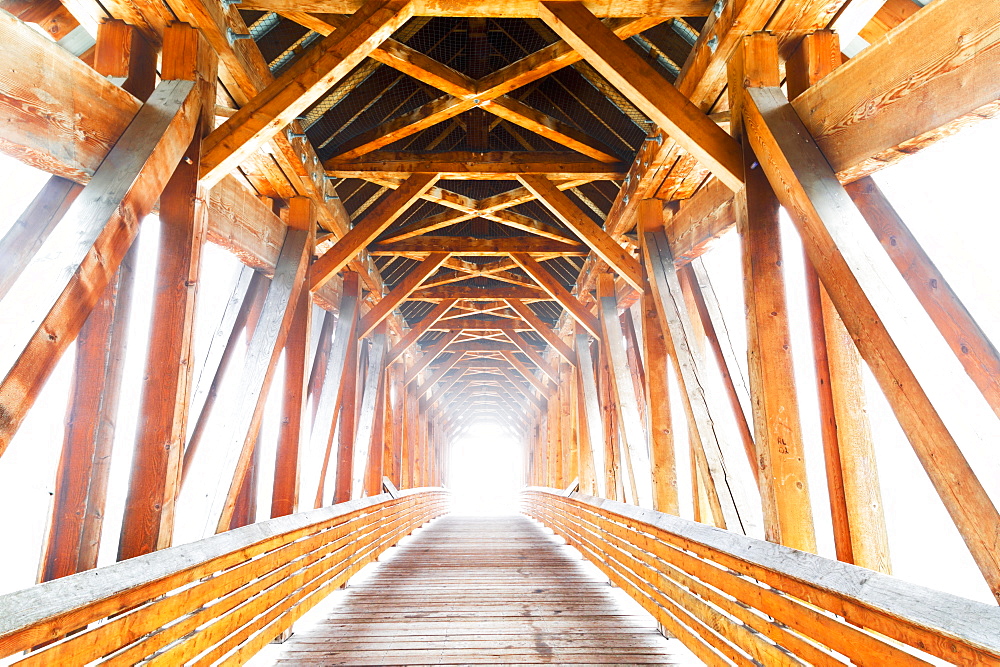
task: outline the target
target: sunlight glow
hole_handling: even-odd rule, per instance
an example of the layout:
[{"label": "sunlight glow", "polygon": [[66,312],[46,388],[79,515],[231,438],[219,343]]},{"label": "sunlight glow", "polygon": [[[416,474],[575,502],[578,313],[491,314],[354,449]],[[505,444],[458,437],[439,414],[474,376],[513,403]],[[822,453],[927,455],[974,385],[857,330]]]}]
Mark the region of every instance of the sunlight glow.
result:
[{"label": "sunlight glow", "polygon": [[484,420],[472,424],[467,431],[452,443],[451,468],[447,485],[453,491],[452,508],[456,514],[490,515],[518,513],[517,495],[523,485],[523,447],[494,420]]}]

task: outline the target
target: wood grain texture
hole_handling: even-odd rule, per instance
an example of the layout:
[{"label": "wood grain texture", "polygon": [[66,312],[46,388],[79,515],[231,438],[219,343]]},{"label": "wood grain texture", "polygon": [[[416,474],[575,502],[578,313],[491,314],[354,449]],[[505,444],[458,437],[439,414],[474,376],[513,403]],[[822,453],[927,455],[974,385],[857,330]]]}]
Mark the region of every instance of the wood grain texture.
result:
[{"label": "wood grain texture", "polygon": [[748,338],[747,353],[756,454],[753,468],[758,478],[767,539],[802,550],[815,552],[816,544],[794,372],[785,283],[778,200],[762,170],[753,166],[758,163],[745,133],[742,115],[746,86],[777,86],[780,82],[777,39],[773,35],[759,32],[743,38],[729,64],[729,91],[732,108],[731,132],[741,144],[746,187],[734,196],[738,230],[741,238],[744,297]]},{"label": "wood grain texture", "polygon": [[223,446],[225,459],[213,481],[218,484],[210,495],[211,505],[205,532],[228,529],[234,502],[250,459],[263,411],[263,406],[274,370],[282,351],[297,302],[297,289],[306,275],[309,256],[310,232],[288,228],[275,274],[269,286],[258,325],[255,329],[248,348],[239,385],[237,403],[229,417],[224,431],[228,436]]},{"label": "wood grain texture", "polygon": [[705,390],[707,379],[704,359],[695,341],[690,315],[685,304],[665,235],[660,231],[644,231],[645,257],[662,329],[669,338],[678,375],[694,425],[700,450],[704,451],[713,486],[717,492],[723,517],[728,529],[746,534],[748,527],[749,515],[740,481],[731,465],[726,460]]},{"label": "wood grain texture", "polygon": [[[719,651],[739,664],[751,664],[732,650],[736,646],[764,664],[793,664],[842,665],[842,656],[856,663],[918,665],[933,664],[935,656],[949,662],[991,664],[1000,658],[996,627],[1000,621],[998,607],[952,596],[862,568],[625,504],[581,495],[567,498],[557,489],[528,489],[524,496],[527,513],[553,528],[635,598],[655,603],[644,605],[673,633],[709,664],[723,664],[713,651]],[[741,628],[725,627],[733,622],[731,615],[785,649],[783,656],[758,643],[759,635],[743,633]],[[760,616],[747,614],[747,608],[717,593],[722,592],[777,620],[762,624]],[[687,604],[684,598],[692,594],[711,607]],[[836,617],[818,610],[836,608]],[[705,633],[705,624],[719,634]],[[901,648],[897,641],[916,650]]]},{"label": "wood grain texture", "polygon": [[602,340],[605,344],[617,412],[620,416],[624,448],[628,455],[636,494],[636,504],[651,507],[653,502],[652,475],[648,444],[639,410],[638,398],[627,358],[623,333],[621,327],[617,302],[614,293],[614,285],[610,275],[600,276],[598,283],[598,308],[602,331]]},{"label": "wood grain texture", "polygon": [[679,660],[650,617],[619,599],[601,578],[581,566],[580,559],[530,519],[523,517],[448,517],[433,522],[397,548],[399,552],[381,563],[368,581],[348,588],[345,597],[315,629],[295,635],[283,645],[277,665],[340,664],[617,664],[678,664]]},{"label": "wood grain texture", "polygon": [[733,140],[686,97],[658,74],[650,65],[623,43],[580,2],[542,2],[540,16],[558,34],[585,57],[587,61],[640,108],[651,119],[682,147],[694,156],[732,189],[736,190],[742,187],[742,176],[738,148]]},{"label": "wood grain texture", "polygon": [[363,60],[411,16],[408,0],[369,0],[345,22],[344,26],[318,43],[260,91],[221,126],[205,139],[205,156],[202,160],[202,177],[210,186],[235,168],[268,140],[287,126],[301,113]]},{"label": "wood grain texture", "polygon": [[996,30],[1000,9],[992,0],[949,0],[919,12],[796,98],[793,105],[840,179],[847,183],[869,174],[980,119],[997,114],[1000,97],[1000,80],[994,75],[1000,63],[1000,37]]},{"label": "wood grain texture", "polygon": [[1000,596],[1000,562],[994,546],[1000,533],[1000,515],[963,454],[960,443],[968,441],[970,449],[982,446],[977,424],[994,420],[992,411],[960,365],[858,211],[779,88],[748,89],[746,120],[750,139],[763,168],[803,238],[807,252],[860,351],[880,385],[923,466],[996,596]]},{"label": "wood grain texture", "polygon": [[[660,16],[667,18],[675,16],[708,16],[713,5],[705,0],[614,0],[598,2],[585,2],[600,17]],[[530,18],[538,17],[538,9],[534,0],[511,0],[502,5],[484,4],[470,4],[462,0],[417,0],[412,10],[415,16],[497,17]],[[247,0],[242,6],[246,8],[280,12],[295,11],[314,13],[351,14],[363,5],[363,0]]]},{"label": "wood grain texture", "polygon": [[152,207],[192,136],[198,111],[198,95],[191,81],[168,81],[161,84],[140,111],[94,178],[70,207],[61,224],[54,230],[5,296],[0,321],[6,336],[0,349],[0,372],[5,378],[0,388],[0,450],[1,454],[60,356],[75,336],[134,239],[140,220]]}]

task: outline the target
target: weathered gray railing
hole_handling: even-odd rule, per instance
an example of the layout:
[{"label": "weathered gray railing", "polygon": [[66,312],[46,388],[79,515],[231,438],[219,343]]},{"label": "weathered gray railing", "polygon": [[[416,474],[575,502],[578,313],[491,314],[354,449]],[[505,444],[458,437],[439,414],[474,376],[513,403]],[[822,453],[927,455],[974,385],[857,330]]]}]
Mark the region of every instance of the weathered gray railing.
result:
[{"label": "weathered gray railing", "polygon": [[400,492],[397,499],[386,494],[258,523],[192,543],[175,547],[0,596],[0,658],[28,650],[18,665],[77,665],[98,661],[103,664],[132,665],[141,661],[157,665],[243,663],[366,564],[416,528],[447,511],[448,493],[439,489],[417,489]]},{"label": "weathered gray railing", "polygon": [[522,494],[524,512],[554,530],[650,612],[668,630],[709,665],[896,665],[956,664],[963,665],[1000,665],[1000,608],[922,587],[876,572],[650,510],[583,495],[569,497],[555,489],[530,488]]}]

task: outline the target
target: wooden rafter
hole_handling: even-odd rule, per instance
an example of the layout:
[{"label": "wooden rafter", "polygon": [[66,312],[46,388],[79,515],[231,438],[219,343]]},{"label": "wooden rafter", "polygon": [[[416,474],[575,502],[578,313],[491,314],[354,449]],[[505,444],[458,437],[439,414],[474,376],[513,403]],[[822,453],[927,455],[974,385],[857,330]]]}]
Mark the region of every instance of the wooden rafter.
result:
[{"label": "wooden rafter", "polygon": [[202,169],[202,180],[211,185],[233,170],[261,145],[286,127],[310,105],[365,58],[376,47],[412,16],[412,4],[407,0],[369,0],[352,15],[341,28],[320,42],[241,108],[219,128],[206,138]]}]

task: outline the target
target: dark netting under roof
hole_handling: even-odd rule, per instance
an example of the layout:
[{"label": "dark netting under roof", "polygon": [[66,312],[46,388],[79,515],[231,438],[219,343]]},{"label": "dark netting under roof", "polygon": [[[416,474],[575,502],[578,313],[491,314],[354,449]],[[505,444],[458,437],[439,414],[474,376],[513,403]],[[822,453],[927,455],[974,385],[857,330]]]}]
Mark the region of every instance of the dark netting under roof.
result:
[{"label": "dark netting under roof", "polygon": [[[447,228],[448,234],[452,236],[461,236],[485,239],[506,238],[517,236],[528,236],[525,232],[498,223],[493,221],[480,218],[475,218]],[[438,233],[444,233],[443,229]]]},{"label": "dark netting under roof", "polygon": [[[258,39],[258,46],[266,62],[270,65],[281,55],[295,44],[300,41],[302,37],[311,31],[298,23],[276,15],[271,15],[276,17],[275,24],[265,33],[265,37]],[[253,27],[250,32],[253,33]]]},{"label": "dark netting under roof", "polygon": [[465,196],[477,199],[482,199],[504,193],[521,187],[520,183],[516,181],[485,180],[481,181],[469,180],[454,180],[442,179],[437,182],[438,186]]},{"label": "dark netting under roof", "polygon": [[473,78],[479,78],[499,69],[517,59],[546,46],[552,42],[542,37],[521,19],[493,19],[471,20],[463,18],[438,17],[430,20],[419,33],[406,40],[396,37],[411,47],[434,58]]},{"label": "dark netting under roof", "polygon": [[387,257],[383,258],[375,258],[378,260],[389,260],[381,263],[377,262],[384,284],[390,288],[394,286],[409,273],[415,267],[420,263],[420,261],[402,257]]},{"label": "dark netting under roof", "polygon": [[352,95],[326,112],[322,119],[313,126],[317,135],[328,129],[333,130],[331,134],[319,142],[318,151],[321,159],[326,160],[341,152],[340,147],[352,139],[382,125],[386,121],[406,114],[420,107],[438,96],[438,92],[414,78],[400,72],[381,66],[378,71],[387,70],[385,75],[371,75],[361,86],[372,89],[369,96]]},{"label": "dark netting under roof", "polygon": [[[433,58],[475,78],[480,78],[540,49],[552,42],[530,21],[518,19],[471,21],[464,19],[438,18],[427,22],[407,43]],[[364,82],[357,86],[372,89],[366,94],[359,89],[356,103],[342,100],[325,111],[323,119],[315,124],[309,138],[319,142],[321,158],[325,159],[336,154],[341,145],[444,95],[440,91],[421,84],[407,84],[408,76],[377,72],[373,72],[366,71]],[[630,156],[645,135],[644,129],[628,128],[629,118],[606,100],[598,89],[569,68],[556,75],[514,93],[515,98],[536,99],[534,106],[606,143],[623,157]],[[482,150],[556,150],[563,148],[531,132],[502,121],[480,108],[462,113],[456,121],[401,139],[389,146],[390,150],[429,150],[435,148]],[[604,82],[605,93],[613,94],[613,90]]]}]

